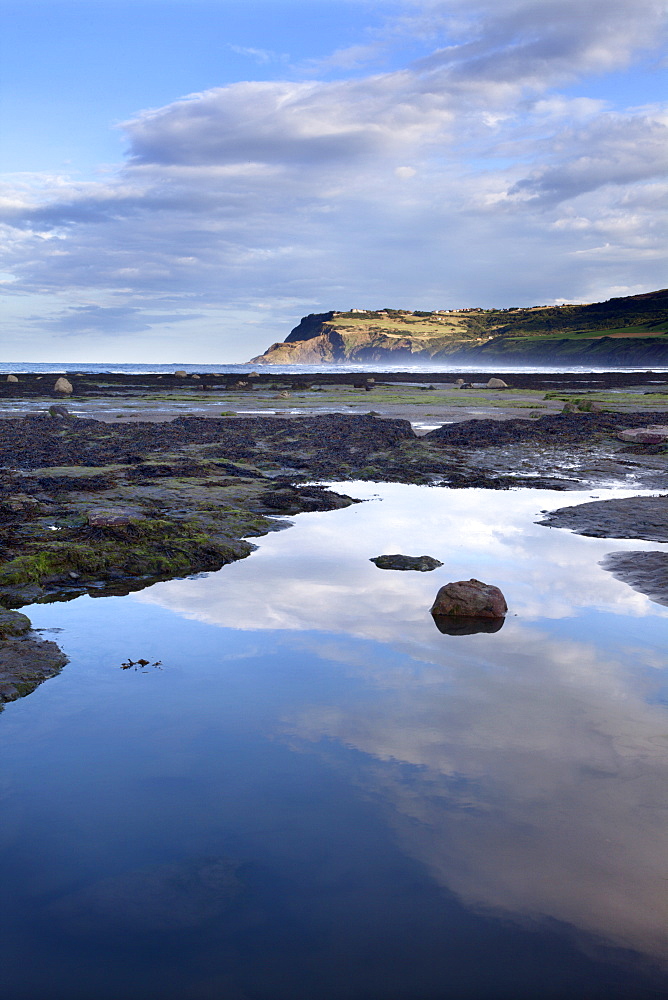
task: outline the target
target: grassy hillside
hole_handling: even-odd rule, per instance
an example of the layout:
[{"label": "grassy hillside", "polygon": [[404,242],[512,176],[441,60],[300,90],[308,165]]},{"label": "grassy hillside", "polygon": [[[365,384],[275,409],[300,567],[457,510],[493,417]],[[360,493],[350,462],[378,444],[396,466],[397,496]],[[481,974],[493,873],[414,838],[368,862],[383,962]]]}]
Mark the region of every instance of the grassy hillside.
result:
[{"label": "grassy hillside", "polygon": [[529,308],[441,310],[429,312],[392,309],[336,311],[306,316],[282,343],[275,344],[261,357],[251,360],[262,363],[300,363],[350,361],[367,362],[442,359],[456,357],[528,355],[535,361],[541,352],[566,360],[569,353],[580,358],[585,352],[600,357],[608,354],[623,365],[625,357],[642,360],[665,353],[668,364],[668,289],[586,305],[538,306]]}]

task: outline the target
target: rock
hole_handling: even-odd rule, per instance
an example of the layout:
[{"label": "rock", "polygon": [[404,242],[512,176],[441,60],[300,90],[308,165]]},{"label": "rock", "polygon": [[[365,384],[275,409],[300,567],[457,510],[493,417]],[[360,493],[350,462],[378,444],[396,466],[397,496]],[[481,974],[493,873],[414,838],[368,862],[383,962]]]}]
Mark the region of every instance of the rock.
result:
[{"label": "rock", "polygon": [[0,501],[0,509],[11,514],[33,514],[39,512],[41,508],[41,504],[34,496],[27,494],[16,492]]},{"label": "rock", "polygon": [[567,402],[563,407],[561,413],[566,414],[576,413],[579,410],[576,404],[572,402]]},{"label": "rock", "polygon": [[56,418],[58,417],[69,418],[70,416],[69,412],[65,406],[61,404],[55,404],[49,407],[48,411],[51,417]]},{"label": "rock", "polygon": [[174,372],[174,376],[181,378],[186,378],[188,377],[188,373],[184,370],[178,370]]},{"label": "rock", "polygon": [[19,379],[14,375],[10,373],[7,377],[6,381],[12,383],[18,383]]},{"label": "rock", "polygon": [[5,606],[16,607],[22,607],[34,603],[44,596],[44,592],[42,588],[36,584],[28,584],[24,585],[16,585],[4,586],[0,588],[0,594],[2,602]]},{"label": "rock", "polygon": [[[13,701],[28,694],[46,679],[55,675],[68,662],[66,657],[54,642],[40,639],[28,631],[21,636],[2,639],[0,643],[0,702]],[[19,619],[25,619],[24,615],[18,615]],[[24,627],[20,623],[17,627]]]},{"label": "rock", "polygon": [[4,639],[8,637],[15,637],[27,633],[31,628],[31,623],[29,618],[25,615],[15,611],[0,609],[0,639]]},{"label": "rock", "polygon": [[464,385],[466,381],[462,378],[457,378],[459,379],[455,380],[454,385],[460,387]]},{"label": "rock", "polygon": [[63,377],[59,377],[56,382],[54,386],[54,392],[70,395],[73,391],[73,387],[71,383],[67,379]]},{"label": "rock", "polygon": [[508,388],[508,384],[504,381],[496,377],[492,377],[486,384],[486,388],[495,388],[497,389]]},{"label": "rock", "polygon": [[202,377],[201,376],[197,374],[194,374],[190,377],[193,379],[198,380]]},{"label": "rock", "polygon": [[140,519],[143,516],[135,510],[128,508],[98,508],[88,512],[87,519],[89,526],[94,527],[103,527],[125,525],[134,520]]},{"label": "rock", "polygon": [[657,444],[668,441],[668,426],[664,425],[648,425],[648,427],[625,429],[618,433],[618,438],[623,441],[636,443]]},{"label": "rock", "polygon": [[432,615],[481,618],[490,619],[502,618],[507,611],[507,604],[501,591],[496,587],[474,579],[467,581],[451,582],[440,588],[431,611]]},{"label": "rock", "polygon": [[579,534],[595,537],[622,538],[635,538],[651,541],[668,542],[668,494],[660,496],[645,496],[593,501],[552,511],[537,523],[552,527],[569,528]]},{"label": "rock", "polygon": [[425,555],[415,557],[399,554],[391,554],[375,557],[370,559],[379,569],[406,570],[411,570],[424,572],[433,570],[443,565],[442,562],[432,557]]}]

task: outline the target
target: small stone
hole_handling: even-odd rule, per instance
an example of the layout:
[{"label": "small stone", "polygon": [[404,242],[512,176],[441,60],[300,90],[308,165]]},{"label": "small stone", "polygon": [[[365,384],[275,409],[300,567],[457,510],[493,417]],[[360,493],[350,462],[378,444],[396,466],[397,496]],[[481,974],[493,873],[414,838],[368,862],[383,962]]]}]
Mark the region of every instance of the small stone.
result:
[{"label": "small stone", "polygon": [[174,372],[174,376],[181,378],[187,378],[188,374],[185,370],[178,370]]},{"label": "small stone", "polygon": [[70,395],[73,391],[73,387],[71,383],[67,379],[63,377],[59,377],[56,382],[54,386],[54,391],[60,393]]},{"label": "small stone", "polygon": [[101,527],[125,525],[134,520],[140,519],[142,515],[134,510],[126,508],[98,508],[88,512],[87,519],[89,526],[94,527]]},{"label": "small stone", "polygon": [[56,418],[58,417],[67,418],[70,416],[69,412],[65,406],[61,404],[55,404],[50,406],[48,411],[51,417]]},{"label": "small stone", "polygon": [[193,379],[198,380],[202,377],[201,376],[197,374],[194,374],[190,377]]},{"label": "small stone", "polygon": [[467,581],[460,581],[448,583],[439,590],[431,610],[432,615],[440,615],[464,617],[486,618],[491,619],[503,617],[507,611],[507,604],[501,591],[496,586],[483,583],[475,579]]}]

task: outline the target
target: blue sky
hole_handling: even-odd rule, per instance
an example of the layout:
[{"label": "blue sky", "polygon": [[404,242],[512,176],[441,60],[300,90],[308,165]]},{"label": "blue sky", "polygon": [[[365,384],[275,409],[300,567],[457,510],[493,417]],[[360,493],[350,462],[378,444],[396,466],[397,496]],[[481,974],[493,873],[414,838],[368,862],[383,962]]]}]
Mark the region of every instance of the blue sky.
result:
[{"label": "blue sky", "polygon": [[281,339],[304,313],[355,307],[445,308],[471,305],[500,306],[599,300],[664,287],[667,197],[666,3],[653,0],[260,0],[253,3],[78,0],[0,1],[1,191],[3,323],[2,356],[8,361],[243,362]]}]

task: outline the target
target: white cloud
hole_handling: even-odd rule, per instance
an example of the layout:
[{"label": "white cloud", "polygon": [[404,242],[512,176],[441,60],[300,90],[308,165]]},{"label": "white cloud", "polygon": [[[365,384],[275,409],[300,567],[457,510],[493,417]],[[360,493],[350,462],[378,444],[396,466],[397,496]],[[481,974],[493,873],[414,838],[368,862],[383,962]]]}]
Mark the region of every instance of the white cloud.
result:
[{"label": "white cloud", "polygon": [[[63,177],[8,179],[0,209],[8,235],[2,270],[15,276],[12,294],[72,296],[71,306],[134,307],[173,314],[176,297],[188,316],[193,297],[203,310],[252,310],[257,299],[308,303],[307,311],[340,307],[347,301],[413,306],[529,304],[556,298],[590,300],[592,289],[625,285],[649,290],[662,284],[658,254],[665,209],[660,202],[661,171],[665,169],[665,118],[654,107],[609,110],[585,94],[566,96],[553,88],[585,74],[619,68],[660,38],[665,6],[648,0],[577,3],[506,0],[502,3],[426,3],[411,5],[374,45],[395,43],[399,34],[433,37],[433,55],[397,70],[330,82],[293,80],[236,83],[194,94],[163,107],[142,112],[123,125],[129,141],[128,159],[119,170],[97,182],[79,183]],[[244,360],[288,332],[284,308],[250,342],[244,332],[231,359]],[[608,244],[616,248],[616,261],[601,255],[581,269],[582,252]],[[57,252],[45,239],[58,236]]]}]

